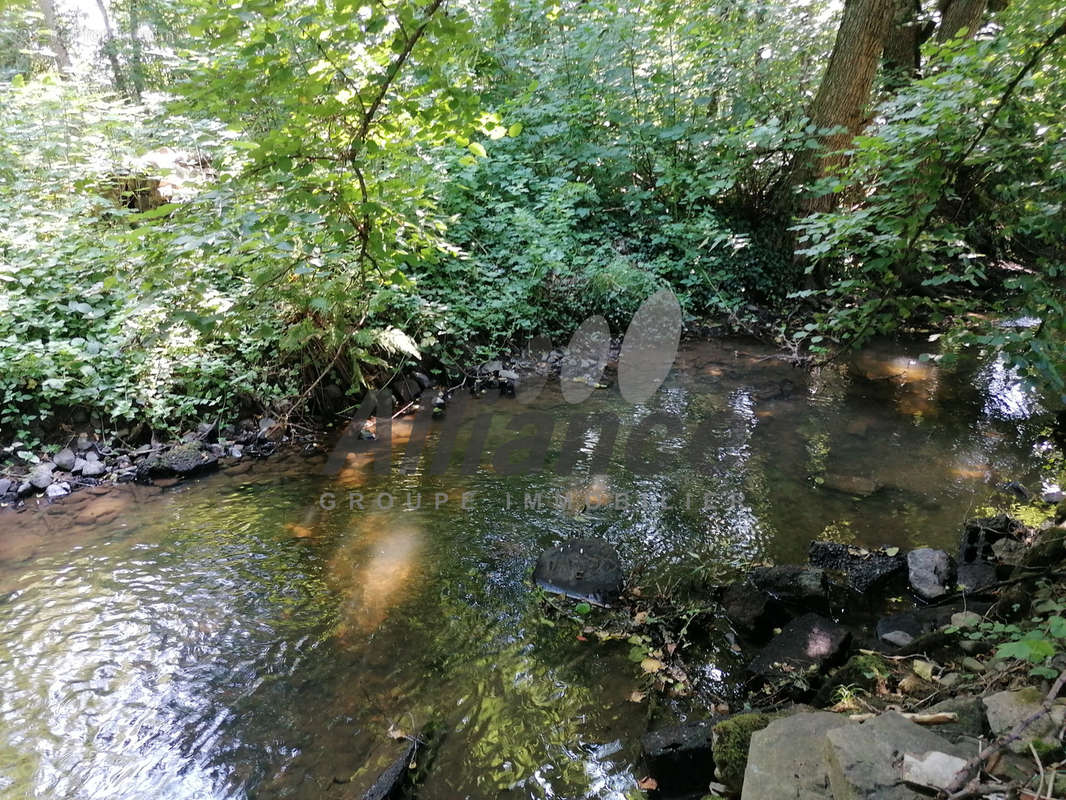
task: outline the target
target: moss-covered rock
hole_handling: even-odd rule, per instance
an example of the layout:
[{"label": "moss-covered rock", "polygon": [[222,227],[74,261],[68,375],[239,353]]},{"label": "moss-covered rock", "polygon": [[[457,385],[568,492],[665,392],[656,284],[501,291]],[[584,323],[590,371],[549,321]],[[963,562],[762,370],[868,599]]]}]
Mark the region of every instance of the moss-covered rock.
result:
[{"label": "moss-covered rock", "polygon": [[718,723],[712,728],[712,737],[716,776],[725,785],[739,793],[746,768],[751,737],[756,732],[763,729],[782,714],[747,713],[736,715]]},{"label": "moss-covered rock", "polygon": [[878,684],[890,676],[891,670],[887,661],[875,653],[858,653],[850,658],[847,662],[833,673],[819,691],[815,699],[815,705],[822,707],[833,705],[837,700],[837,691],[842,687],[858,688],[872,694],[877,688]]}]

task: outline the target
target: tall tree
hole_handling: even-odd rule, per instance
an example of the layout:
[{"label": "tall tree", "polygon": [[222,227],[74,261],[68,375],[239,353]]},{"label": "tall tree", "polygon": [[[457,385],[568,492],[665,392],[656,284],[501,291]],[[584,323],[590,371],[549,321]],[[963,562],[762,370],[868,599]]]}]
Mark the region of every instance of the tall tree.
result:
[{"label": "tall tree", "polygon": [[69,52],[57,25],[57,14],[54,0],[37,0],[44,20],[45,25],[49,32],[51,49],[55,56],[57,68],[62,75],[70,72],[71,62]]},{"label": "tall tree", "polygon": [[893,12],[893,21],[884,45],[884,57],[885,79],[890,88],[897,88],[906,84],[918,76],[920,68],[920,50],[922,42],[927,38],[928,34],[920,20],[921,10],[921,0],[895,0]]},{"label": "tall tree", "polygon": [[[827,174],[846,159],[842,152],[867,123],[867,110],[887,34],[892,23],[895,6],[894,0],[846,0],[842,18],[828,65],[811,108],[811,120],[819,129],[832,131],[821,136],[821,152],[809,158],[797,174],[802,181],[815,180]],[[835,195],[814,195],[809,193],[801,200],[804,212],[828,211],[836,204]]]},{"label": "tall tree", "polygon": [[979,29],[988,4],[988,0],[943,0],[940,4],[941,20],[936,39],[941,43],[960,36],[971,39]]},{"label": "tall tree", "polygon": [[122,93],[126,93],[126,83],[118,60],[117,51],[118,43],[114,33],[105,0],[96,0],[96,4],[100,12],[105,32],[104,51],[111,66],[115,88]]}]

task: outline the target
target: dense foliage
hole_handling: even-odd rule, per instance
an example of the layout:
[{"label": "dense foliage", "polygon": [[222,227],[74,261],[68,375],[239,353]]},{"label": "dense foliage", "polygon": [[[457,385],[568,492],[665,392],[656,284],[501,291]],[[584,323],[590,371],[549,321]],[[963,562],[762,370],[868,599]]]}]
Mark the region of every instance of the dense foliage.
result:
[{"label": "dense foliage", "polygon": [[[1061,393],[1062,267],[1066,244],[1063,46],[1052,34],[1066,17],[1063,4],[1015,0],[970,35],[931,37],[922,46],[921,68],[905,79],[885,70],[867,98],[867,121],[835,168],[812,174],[812,156],[829,139],[809,120],[841,16],[836,3],[690,0],[676,3],[403,0],[394,4],[267,0],[223,5],[195,0],[154,0],[112,8],[105,25],[52,2],[5,4],[0,24],[0,441],[35,447],[58,419],[89,413],[103,427],[173,430],[193,419],[260,411],[319,410],[419,357],[452,372],[542,334],[561,343],[588,314],[601,313],[619,333],[642,298],[664,284],[675,289],[689,318],[725,321],[819,356],[907,326],[944,329],[955,345],[1002,349],[1028,376]],[[177,173],[143,158],[161,147],[182,153]],[[812,212],[801,199],[822,193],[833,202]],[[161,177],[170,192],[160,198],[152,181]],[[932,6],[914,24],[935,24]],[[1023,316],[1037,325],[1001,325]]]}]

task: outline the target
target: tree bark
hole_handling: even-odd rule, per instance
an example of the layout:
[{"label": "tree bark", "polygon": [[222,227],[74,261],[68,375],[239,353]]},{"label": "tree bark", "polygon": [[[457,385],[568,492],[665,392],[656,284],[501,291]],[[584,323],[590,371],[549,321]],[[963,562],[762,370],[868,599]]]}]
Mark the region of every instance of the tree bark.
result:
[{"label": "tree bark", "polygon": [[66,74],[70,71],[71,63],[69,52],[61,36],[57,26],[57,16],[54,0],[37,0],[45,23],[50,33],[51,43],[51,48],[55,56],[57,68],[61,74]]},{"label": "tree bark", "polygon": [[981,26],[985,11],[988,5],[988,0],[942,0],[940,6],[941,20],[937,35],[937,42],[944,42],[957,37],[966,38],[973,38]]},{"label": "tree bark", "polygon": [[920,48],[927,35],[918,21],[922,6],[920,0],[895,0],[893,12],[893,21],[885,41],[883,58],[885,71],[885,80],[891,90],[895,90],[907,84],[918,77],[920,69]]},{"label": "tree bark", "polygon": [[131,45],[130,72],[136,101],[141,101],[145,86],[143,67],[142,44],[139,38],[138,30],[140,26],[139,5],[140,0],[129,0],[129,33]]},{"label": "tree bark", "polygon": [[[888,32],[893,20],[894,0],[846,0],[843,14],[827,69],[811,108],[811,121],[820,129],[837,129],[832,133],[822,135],[820,142],[822,149],[819,154],[810,158],[799,174],[804,181],[816,180],[845,162],[847,157],[841,153],[868,122],[867,111],[873,85]],[[807,213],[831,210],[836,203],[836,195],[813,196],[808,193],[802,200],[802,210]]]}]

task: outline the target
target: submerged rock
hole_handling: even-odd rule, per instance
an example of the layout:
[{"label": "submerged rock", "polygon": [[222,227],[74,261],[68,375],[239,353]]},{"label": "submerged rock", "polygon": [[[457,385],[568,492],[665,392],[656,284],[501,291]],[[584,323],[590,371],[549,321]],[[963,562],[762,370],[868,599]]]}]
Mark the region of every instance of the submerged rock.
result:
[{"label": "submerged rock", "polygon": [[859,476],[826,473],[823,477],[821,485],[823,488],[858,497],[867,497],[882,489],[881,485],[871,479]]},{"label": "submerged rock", "polygon": [[908,575],[911,587],[916,594],[924,600],[930,601],[942,596],[953,590],[955,585],[956,569],[954,561],[945,551],[928,548],[920,548],[907,553]]},{"label": "submerged rock", "polygon": [[782,602],[801,606],[805,605],[822,606],[826,601],[829,588],[829,582],[824,569],[795,565],[784,565],[771,567],[762,567],[752,570],[751,579],[755,587]]},{"label": "submerged rock", "polygon": [[972,562],[958,566],[956,579],[957,585],[961,587],[964,592],[977,592],[992,585],[997,582],[997,571],[995,565],[984,561]]},{"label": "submerged rock", "polygon": [[651,775],[657,782],[659,791],[671,795],[678,795],[705,789],[714,777],[715,762],[712,751],[712,731],[713,721],[700,720],[646,733],[641,740],[642,752]]},{"label": "submerged rock", "polygon": [[810,612],[792,621],[758,654],[749,667],[752,673],[768,678],[788,677],[797,673],[802,675],[810,671],[819,671],[829,666],[841,656],[850,639],[850,633],[832,621]]},{"label": "submerged rock", "polygon": [[583,538],[569,540],[542,553],[538,559],[533,576],[535,582],[544,589],[571,597],[607,606],[620,595],[624,584],[624,576],[619,558],[613,547],[603,540]]},{"label": "submerged rock", "polygon": [[748,582],[737,582],[727,587],[722,597],[721,602],[726,615],[739,632],[759,638],[768,636],[773,628],[787,621],[788,614],[780,603],[763,591],[756,588]]},{"label": "submerged rock", "polygon": [[906,564],[904,557],[898,552],[898,548],[871,550],[834,542],[814,541],[809,548],[808,555],[810,563],[814,566],[841,572],[845,575],[849,586],[861,594],[865,593],[886,583],[893,578],[902,574]]}]

